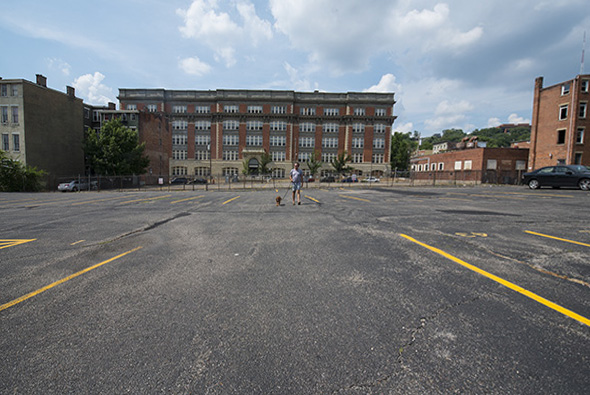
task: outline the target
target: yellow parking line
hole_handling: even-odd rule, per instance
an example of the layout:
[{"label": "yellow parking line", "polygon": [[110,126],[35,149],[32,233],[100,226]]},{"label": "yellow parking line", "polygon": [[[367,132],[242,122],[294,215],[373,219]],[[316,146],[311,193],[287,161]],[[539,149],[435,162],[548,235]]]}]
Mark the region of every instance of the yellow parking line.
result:
[{"label": "yellow parking line", "polygon": [[88,204],[99,202],[107,201],[120,199],[127,198],[127,196],[119,196],[111,198],[98,199],[80,202],[72,203],[72,206]]},{"label": "yellow parking line", "polygon": [[77,241],[73,243],[69,244],[71,245],[72,245],[72,246],[83,242],[86,240],[80,240],[78,241]]},{"label": "yellow parking line", "polygon": [[151,198],[140,199],[128,201],[117,203],[120,205],[136,202],[147,201],[162,199],[173,196],[171,195],[164,195],[162,196]]},{"label": "yellow parking line", "polygon": [[18,245],[37,240],[38,239],[0,239],[0,249],[2,249]]},{"label": "yellow parking line", "polygon": [[546,299],[517,285],[503,279],[457,258],[439,249],[426,244],[404,234],[399,235],[410,241],[438,254],[463,266],[496,282],[502,285],[536,301],[556,311],[582,323],[590,327],[590,319],[582,316],[576,313]]},{"label": "yellow parking line", "polygon": [[343,195],[338,195],[339,197],[348,199],[352,199],[366,202],[370,202],[370,200],[369,200],[355,197]]},{"label": "yellow parking line", "polygon": [[172,203],[170,204],[175,204],[180,202],[192,200],[197,199],[205,196],[203,195],[198,196],[189,198],[182,199],[170,202]]},{"label": "yellow parking line", "polygon": [[580,242],[566,239],[548,235],[543,234],[531,231],[526,230],[523,232],[530,234],[548,238],[566,242],[579,245],[590,247],[590,244]]},{"label": "yellow parking line", "polygon": [[319,203],[321,202],[309,196],[305,195],[304,196],[304,197],[317,203]]},{"label": "yellow parking line", "polygon": [[35,296],[52,288],[90,271],[95,269],[105,264],[109,263],[122,257],[126,255],[136,251],[143,247],[138,247],[97,264],[80,271],[71,275],[46,286],[23,296],[5,304],[0,305],[0,311],[4,310],[15,305]]},{"label": "yellow parking line", "polygon": [[241,197],[239,196],[237,196],[233,198],[226,201],[221,204],[224,205],[237,199]]}]

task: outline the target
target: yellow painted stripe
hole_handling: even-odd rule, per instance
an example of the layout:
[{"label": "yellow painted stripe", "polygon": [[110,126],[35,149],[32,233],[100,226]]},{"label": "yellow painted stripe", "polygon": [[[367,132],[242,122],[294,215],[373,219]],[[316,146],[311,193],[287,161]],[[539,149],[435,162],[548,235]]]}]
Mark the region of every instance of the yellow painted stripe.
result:
[{"label": "yellow painted stripe", "polygon": [[523,232],[530,234],[548,238],[566,242],[579,245],[590,247],[590,244],[580,242],[566,239],[548,235],[543,234],[531,231],[524,230],[526,231]]},{"label": "yellow painted stripe", "polygon": [[317,203],[319,203],[321,202],[309,196],[305,195],[304,197]]},{"label": "yellow painted stripe", "polygon": [[99,199],[98,199],[87,201],[72,203],[72,206],[88,204],[92,204],[93,203],[107,201],[120,199],[127,198],[127,196],[118,196],[118,197]]},{"label": "yellow painted stripe", "polygon": [[199,196],[188,198],[182,199],[170,202],[172,203],[170,204],[174,204],[186,201],[194,200],[195,199],[201,198],[205,195],[201,195]]},{"label": "yellow painted stripe", "polygon": [[26,243],[31,242],[36,240],[38,239],[2,239],[4,240],[0,240],[0,249],[6,248]]},{"label": "yellow painted stripe", "polygon": [[347,199],[360,200],[358,201],[370,202],[370,200],[354,197],[351,196],[339,195],[339,197]]},{"label": "yellow painted stripe", "polygon": [[449,254],[439,249],[426,244],[404,234],[400,234],[400,236],[440,255],[465,267],[523,295],[528,297],[556,311],[582,323],[590,327],[590,319],[582,316],[572,311],[565,308],[519,286],[483,270]]},{"label": "yellow painted stripe", "polygon": [[237,196],[233,198],[226,201],[221,204],[224,205],[237,199],[241,197],[239,196]]},{"label": "yellow painted stripe", "polygon": [[90,267],[73,274],[37,290],[32,292],[12,301],[2,305],[0,305],[0,311],[4,310],[15,305],[33,297],[54,287],[70,280],[81,275],[97,268],[105,264],[109,263],[122,257],[138,250],[143,247],[138,247],[109,259]]},{"label": "yellow painted stripe", "polygon": [[162,199],[173,196],[171,195],[164,195],[162,196],[151,198],[140,199],[128,201],[117,203],[120,205],[136,202],[147,201]]},{"label": "yellow painted stripe", "polygon": [[80,240],[78,241],[77,241],[73,243],[69,244],[71,245],[72,245],[72,246],[83,242],[86,240]]}]

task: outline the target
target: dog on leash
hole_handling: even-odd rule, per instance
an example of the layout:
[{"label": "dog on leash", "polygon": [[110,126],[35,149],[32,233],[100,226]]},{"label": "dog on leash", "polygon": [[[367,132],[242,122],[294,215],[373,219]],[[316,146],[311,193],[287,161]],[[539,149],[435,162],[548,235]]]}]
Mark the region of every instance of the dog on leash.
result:
[{"label": "dog on leash", "polygon": [[276,206],[280,206],[282,199],[280,196],[277,196],[275,200],[276,200]]}]

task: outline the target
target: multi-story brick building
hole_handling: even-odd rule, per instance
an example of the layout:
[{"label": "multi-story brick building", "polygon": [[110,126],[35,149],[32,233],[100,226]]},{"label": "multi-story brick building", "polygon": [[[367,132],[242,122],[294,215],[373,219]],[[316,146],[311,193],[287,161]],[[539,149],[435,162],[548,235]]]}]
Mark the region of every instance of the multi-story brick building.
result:
[{"label": "multi-story brick building", "polygon": [[331,171],[330,161],[343,151],[352,156],[352,166],[358,175],[381,175],[387,171],[389,161],[391,128],[395,119],[393,115],[394,93],[338,93],[250,90],[185,91],[158,89],[119,89],[120,109],[166,113],[172,125],[171,175],[231,175],[241,173],[244,165],[252,169],[257,169],[263,153],[271,154],[272,162],[270,166],[274,177],[285,177],[295,161],[301,161],[306,172],[305,163],[316,151],[324,165],[321,171],[323,175]]},{"label": "multi-story brick building", "polygon": [[587,135],[590,128],[590,118],[588,114],[588,104],[590,100],[590,74],[576,76],[571,80],[547,87],[543,87],[543,77],[538,77],[535,82],[529,160],[527,165],[530,170],[545,166],[559,164],[577,164],[590,165],[590,141]]},{"label": "multi-story brick building", "polygon": [[83,99],[76,98],[74,88],[68,86],[66,94],[47,87],[47,78],[38,74],[35,83],[22,79],[0,79],[0,150],[5,151],[11,158],[49,173],[51,184],[58,176],[84,174],[83,131]]},{"label": "multi-story brick building", "polygon": [[172,137],[169,119],[164,113],[133,110],[116,110],[116,103],[108,103],[108,106],[98,106],[84,105],[84,123],[85,131],[92,130],[98,133],[105,122],[115,119],[119,119],[123,126],[138,132],[138,139],[140,143],[145,143],[145,147],[144,154],[148,156],[150,160],[150,164],[148,168],[148,174],[155,176],[168,176],[169,172],[169,164],[170,154],[172,150]]}]

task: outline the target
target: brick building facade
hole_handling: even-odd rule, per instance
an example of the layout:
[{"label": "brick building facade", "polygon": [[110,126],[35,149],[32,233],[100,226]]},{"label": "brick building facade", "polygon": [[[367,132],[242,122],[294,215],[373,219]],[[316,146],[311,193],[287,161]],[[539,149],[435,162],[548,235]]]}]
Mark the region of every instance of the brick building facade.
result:
[{"label": "brick building facade", "polygon": [[590,165],[590,139],[587,135],[590,128],[590,118],[588,114],[590,75],[586,74],[577,76],[571,80],[547,87],[543,87],[543,77],[538,77],[535,81],[531,135],[531,145],[528,166],[529,170],[556,164],[577,164]]},{"label": "brick building facade", "polygon": [[340,93],[246,90],[186,91],[158,89],[119,89],[120,109],[166,114],[171,124],[171,145],[170,175],[184,175],[205,176],[210,174],[227,176],[241,173],[245,165],[253,170],[257,168],[264,153],[271,154],[272,160],[270,166],[274,177],[285,177],[294,161],[301,161],[306,172],[305,163],[316,151],[324,164],[320,174],[331,172],[330,161],[343,151],[352,156],[352,165],[358,175],[381,175],[387,172],[390,153],[391,128],[396,117],[393,115],[394,93]]}]

